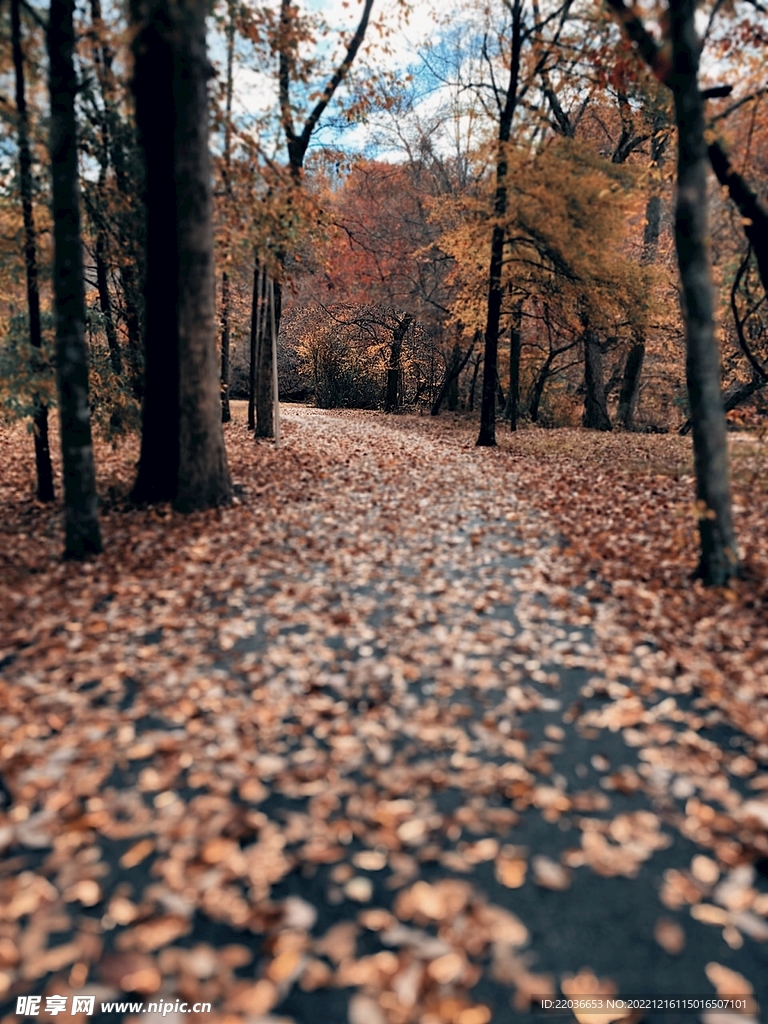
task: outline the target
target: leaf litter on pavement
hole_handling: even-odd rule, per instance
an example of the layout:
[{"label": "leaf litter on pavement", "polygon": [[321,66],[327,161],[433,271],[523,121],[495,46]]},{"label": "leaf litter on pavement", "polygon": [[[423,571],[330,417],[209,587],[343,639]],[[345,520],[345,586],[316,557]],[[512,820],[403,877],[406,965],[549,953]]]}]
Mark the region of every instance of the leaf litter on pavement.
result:
[{"label": "leaf litter on pavement", "polygon": [[706,935],[719,960],[700,958],[698,993],[754,996],[751,953],[768,941],[768,629],[765,618],[765,459],[749,450],[749,498],[737,492],[737,523],[750,575],[726,591],[709,592],[686,579],[696,555],[687,440],[527,430],[483,452],[461,422],[287,409],[283,448],[251,440],[238,409],[227,435],[237,500],[227,509],[182,518],[164,506],[136,511],[123,504],[137,452],[134,442],[99,450],[106,554],[83,566],[59,563],[59,512],[32,503],[30,445],[18,426],[0,433],[5,456],[0,722],[0,997],[10,1024],[17,996],[30,993],[209,1002],[221,1022],[294,1020],[305,999],[354,1024],[483,1024],[526,1012],[533,995],[617,993],[617,985],[583,947],[576,963],[548,963],[539,913],[562,907],[588,876],[593,890],[644,877],[654,859],[692,850],[659,873],[652,940],[660,965],[693,955],[688,935]]}]

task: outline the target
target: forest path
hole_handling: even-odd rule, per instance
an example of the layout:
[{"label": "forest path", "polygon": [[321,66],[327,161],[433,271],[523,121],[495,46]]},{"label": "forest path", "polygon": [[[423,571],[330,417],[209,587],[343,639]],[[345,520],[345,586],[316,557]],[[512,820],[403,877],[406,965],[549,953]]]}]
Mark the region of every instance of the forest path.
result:
[{"label": "forest path", "polygon": [[[744,737],[719,717],[706,718],[684,679],[676,691],[665,653],[625,631],[613,606],[561,549],[563,521],[526,495],[528,481],[547,468],[503,450],[476,450],[466,430],[422,420],[285,408],[283,448],[249,439],[238,411],[228,437],[240,506],[193,517],[106,511],[107,556],[90,566],[25,570],[14,581],[16,632],[4,646],[3,774],[13,803],[0,823],[0,929],[17,951],[5,970],[9,1014],[17,994],[92,991],[100,998],[206,999],[228,1019],[324,1024],[483,1024],[528,1018],[531,994],[733,997],[753,989],[762,1007],[768,1004],[768,886],[733,838],[766,804],[753,798]],[[716,1017],[666,1012],[658,1021]]]}]

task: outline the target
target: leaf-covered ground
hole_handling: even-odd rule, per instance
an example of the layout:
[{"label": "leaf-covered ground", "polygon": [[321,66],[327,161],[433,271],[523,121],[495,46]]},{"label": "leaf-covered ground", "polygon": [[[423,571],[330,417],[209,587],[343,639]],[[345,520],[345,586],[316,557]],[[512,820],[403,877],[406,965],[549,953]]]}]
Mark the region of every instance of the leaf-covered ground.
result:
[{"label": "leaf-covered ground", "polygon": [[[739,996],[753,1023],[768,1004],[768,566],[765,447],[750,437],[733,442],[738,528],[748,573],[729,590],[708,592],[687,580],[696,559],[689,441],[678,438],[528,431],[502,436],[499,450],[475,450],[473,428],[449,421],[287,408],[282,449],[251,440],[239,409],[226,434],[238,500],[226,510],[181,518],[166,508],[133,511],[123,504],[137,447],[98,448],[106,554],[87,565],[60,564],[60,513],[31,502],[31,445],[22,428],[3,428],[0,669],[0,1021],[14,1023],[17,995],[89,993],[107,999],[211,1001],[206,1023],[484,1024],[528,1019],[530,995]],[[705,1010],[686,1018],[669,1011],[653,1019],[731,1023]],[[581,1024],[616,1019],[579,1013]],[[173,1011],[170,1024],[195,1017]]]}]

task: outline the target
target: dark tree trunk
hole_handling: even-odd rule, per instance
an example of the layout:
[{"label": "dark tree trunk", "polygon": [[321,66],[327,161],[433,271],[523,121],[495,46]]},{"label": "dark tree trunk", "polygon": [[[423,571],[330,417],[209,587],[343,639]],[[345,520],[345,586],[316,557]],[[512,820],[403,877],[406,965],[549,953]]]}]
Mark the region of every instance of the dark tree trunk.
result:
[{"label": "dark tree trunk", "polygon": [[706,167],[707,149],[704,133],[703,103],[698,88],[699,43],[694,26],[695,0],[670,0],[671,35],[673,42],[673,71],[669,83],[673,89],[678,138],[677,198],[675,224],[676,245],[682,288],[687,350],[686,371],[693,432],[693,443],[697,485],[696,489],[701,555],[696,573],[708,585],[724,585],[738,570],[738,558],[732,522],[725,415],[721,396],[719,354],[714,330],[712,289],[708,249]]},{"label": "dark tree trunk", "polygon": [[176,235],[176,198],[174,133],[170,127],[175,123],[173,44],[151,4],[145,7],[135,0],[131,15],[138,29],[134,42],[135,60],[133,86],[140,140],[145,153],[145,200],[147,223],[147,262],[144,293],[145,317],[145,375],[142,420],[142,438],[138,476],[133,493],[134,500],[142,502],[172,501],[176,496],[179,467],[179,331],[177,317],[179,302],[179,258]]},{"label": "dark tree trunk", "polygon": [[146,381],[141,458],[135,493],[138,500],[172,500],[177,509],[185,512],[218,506],[230,500],[231,488],[223,437],[215,333],[212,208],[207,115],[207,80],[211,72],[205,49],[205,4],[200,0],[175,5],[168,0],[133,0],[136,114],[146,163],[146,197],[148,224],[146,302]]},{"label": "dark tree trunk", "polygon": [[413,318],[410,314],[406,314],[393,330],[390,348],[384,404],[384,411],[389,413],[396,412],[399,407],[399,391],[401,367],[401,359],[404,340]]},{"label": "dark tree trunk", "polygon": [[[737,385],[722,395],[724,413],[730,412],[741,405],[768,385],[768,380],[755,375],[749,382]],[[692,424],[689,418],[679,429],[679,435],[684,436],[690,433]]]},{"label": "dark tree trunk", "polygon": [[506,146],[509,141],[516,105],[522,41],[522,0],[512,0],[512,32],[509,76],[504,105],[500,112],[496,169],[496,185],[494,205],[495,222],[492,233],[486,323],[480,430],[476,446],[495,446],[496,397],[498,378],[498,342],[503,290],[502,279],[505,238],[506,233],[502,222],[507,210],[508,196],[508,162],[506,154]]},{"label": "dark tree trunk", "polygon": [[[37,238],[34,217],[32,167],[26,99],[19,0],[11,0],[12,43],[15,80],[20,189],[24,228],[24,250],[32,368],[41,361],[42,338],[37,260]],[[44,502],[54,501],[53,473],[49,447],[48,410],[44,402],[35,394],[33,417],[37,488],[37,499]]]},{"label": "dark tree trunk", "polygon": [[597,335],[590,326],[586,324],[583,337],[585,372],[584,380],[585,402],[582,424],[585,428],[606,431],[610,431],[612,427],[607,409],[603,376],[602,353]]},{"label": "dark tree trunk", "polygon": [[52,173],[52,209],[54,225],[54,264],[53,277],[56,317],[56,354],[64,485],[65,529],[65,557],[79,559],[102,551],[98,521],[94,463],[88,397],[88,370],[85,337],[85,303],[80,218],[75,109],[77,82],[73,61],[75,37],[73,23],[74,0],[51,0],[47,38],[49,58],[50,118],[50,153]]},{"label": "dark tree trunk", "polygon": [[230,366],[230,296],[229,279],[227,273],[223,271],[222,276],[221,340],[221,411],[222,423],[228,423],[231,419],[231,414],[229,396]]},{"label": "dark tree trunk", "polygon": [[753,249],[764,291],[768,294],[768,212],[745,180],[733,167],[721,143],[715,142],[708,147],[708,154],[713,169],[720,184],[728,189],[729,195],[741,214],[744,233]]},{"label": "dark tree trunk", "polygon": [[453,348],[451,364],[446,375],[445,382],[433,404],[431,414],[438,415],[444,395],[448,410],[455,413],[458,409],[459,395],[459,368],[462,363],[462,353],[460,345],[456,343]]},{"label": "dark tree trunk", "polygon": [[478,354],[474,362],[474,364],[469,393],[468,400],[468,411],[473,413],[474,409],[476,388],[477,379],[480,365],[483,361],[483,355]]},{"label": "dark tree trunk", "polygon": [[122,361],[118,339],[113,317],[111,300],[108,283],[107,248],[105,233],[100,228],[97,232],[95,255],[97,278],[97,285],[101,312],[104,319],[111,364],[115,375],[119,377],[122,373]]},{"label": "dark tree trunk", "polygon": [[[477,335],[468,348],[466,353],[462,358],[460,345],[458,343],[454,346],[451,363],[447,371],[438,393],[431,407],[431,416],[438,416],[442,403],[448,396],[449,402],[449,411],[455,411],[458,407],[458,383],[460,375],[470,358],[474,349]],[[473,378],[473,387],[477,372],[476,367]]]},{"label": "dark tree trunk", "polygon": [[529,405],[529,416],[532,423],[538,423],[540,405],[545,385],[547,380],[550,375],[550,370],[555,358],[554,354],[549,354],[536,377],[532,390]]},{"label": "dark tree trunk", "polygon": [[249,347],[249,377],[248,430],[255,430],[255,413],[257,370],[261,328],[261,311],[263,307],[262,293],[263,289],[263,275],[259,259],[255,257],[254,267]]},{"label": "dark tree trunk", "polygon": [[262,300],[264,305],[260,343],[258,347],[258,355],[256,389],[256,417],[255,436],[261,438],[274,438],[273,364],[272,332],[273,328],[272,317],[274,312],[274,331],[278,332],[281,313],[282,289],[279,281],[274,281],[274,311],[272,311],[266,288]]},{"label": "dark tree trunk", "polygon": [[512,323],[510,329],[510,359],[509,386],[505,416],[509,421],[511,431],[516,431],[518,422],[521,343],[522,309],[522,303],[518,302],[515,308]]},{"label": "dark tree trunk", "polygon": [[639,385],[645,353],[645,345],[641,342],[634,344],[630,351],[625,365],[619,398],[618,417],[619,424],[626,430],[632,430],[634,417],[639,391]]}]

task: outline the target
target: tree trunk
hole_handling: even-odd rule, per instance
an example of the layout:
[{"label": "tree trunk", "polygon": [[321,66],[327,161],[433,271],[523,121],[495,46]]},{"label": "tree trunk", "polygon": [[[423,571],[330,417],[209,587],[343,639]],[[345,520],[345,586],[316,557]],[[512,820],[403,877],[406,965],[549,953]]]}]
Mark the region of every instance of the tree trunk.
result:
[{"label": "tree trunk", "polygon": [[[273,353],[271,341],[271,317],[272,313],[267,298],[266,288],[263,297],[264,308],[260,341],[258,348],[258,355],[256,389],[256,417],[255,436],[261,438],[274,438],[273,368]],[[280,282],[274,281],[274,305],[275,331],[278,332],[281,313],[282,293]]]},{"label": "tree trunk", "polygon": [[[225,193],[228,205],[232,200],[231,175],[231,133],[233,90],[233,67],[236,21],[236,10],[233,0],[228,1],[228,20],[226,32],[227,44],[227,60],[224,132],[224,168],[223,172]],[[231,413],[229,399],[230,371],[230,312],[231,300],[228,274],[225,270],[222,274],[221,343],[221,409],[222,423],[231,422]],[[229,215],[230,209],[225,212]]]},{"label": "tree trunk", "polygon": [[444,395],[447,407],[450,412],[456,412],[458,408],[459,396],[459,368],[462,363],[462,354],[460,345],[456,343],[453,348],[451,364],[446,375],[445,382],[433,404],[431,414],[438,415]]},{"label": "tree trunk", "polygon": [[618,416],[618,421],[622,428],[628,431],[633,430],[633,420],[636,408],[639,391],[639,385],[645,353],[645,345],[641,342],[634,344],[630,351],[625,365],[619,399]]},{"label": "tree trunk", "polygon": [[585,400],[582,424],[585,428],[606,431],[610,431],[612,427],[607,409],[603,376],[602,354],[597,336],[592,328],[586,323],[583,337],[585,372],[584,380]]},{"label": "tree trunk", "polygon": [[509,386],[505,416],[509,421],[511,431],[516,431],[518,422],[521,343],[522,302],[518,302],[515,307],[512,323],[510,327],[510,359]]},{"label": "tree trunk", "polygon": [[[768,380],[755,375],[751,380],[745,383],[737,385],[722,395],[724,412],[728,413],[750,399],[755,394],[768,386]],[[691,431],[692,424],[689,418],[679,429],[678,433],[683,437]]]},{"label": "tree trunk", "polygon": [[76,142],[75,100],[77,81],[73,61],[75,36],[73,22],[74,0],[51,0],[47,36],[49,60],[50,116],[50,152],[52,175],[52,209],[54,225],[54,260],[53,277],[56,317],[56,354],[64,485],[65,531],[65,558],[81,559],[102,550],[98,520],[95,475],[88,397],[88,370],[85,337],[85,298],[80,221],[78,164]]},{"label": "tree trunk", "polygon": [[[460,345],[456,343],[453,350],[451,363],[447,371],[439,391],[431,407],[431,416],[438,416],[443,400],[448,397],[448,409],[455,412],[458,407],[458,382],[460,375],[470,358],[474,349],[477,335],[462,358]],[[476,368],[473,378],[473,386],[477,372]]]},{"label": "tree trunk", "polygon": [[714,330],[712,289],[708,249],[706,169],[707,165],[707,148],[704,135],[703,103],[698,88],[699,43],[694,26],[695,0],[670,0],[671,35],[673,42],[673,72],[669,81],[674,95],[678,140],[677,197],[675,223],[675,237],[682,288],[687,350],[686,371],[692,423],[700,545],[700,561],[695,573],[709,585],[724,585],[738,570],[738,558],[732,520],[725,416],[720,386],[719,354]]},{"label": "tree trunk", "polygon": [[184,512],[213,507],[230,501],[231,487],[223,438],[215,334],[212,209],[207,113],[207,80],[211,73],[205,50],[205,5],[202,0],[173,3],[168,0],[133,0],[131,11],[136,31],[134,85],[137,117],[147,168],[146,196],[148,220],[146,300],[147,315],[147,371],[141,458],[135,494],[143,500],[172,499],[176,508]]},{"label": "tree trunk", "polygon": [[538,423],[539,409],[545,385],[550,374],[550,370],[554,359],[554,354],[549,354],[536,377],[532,390],[529,405],[529,416],[532,423]]},{"label": "tree trunk", "polygon": [[476,386],[479,368],[483,360],[483,356],[479,353],[474,362],[473,372],[470,387],[468,399],[468,412],[474,412]]},{"label": "tree trunk", "polygon": [[[24,249],[32,368],[41,360],[42,339],[37,260],[37,239],[34,217],[32,167],[25,89],[23,54],[21,42],[20,0],[11,0],[12,43],[15,78],[15,93],[17,112],[17,130],[19,153],[19,174],[24,230]],[[33,398],[33,424],[38,500],[45,502],[53,501],[55,497],[49,443],[47,406],[36,394]]]},{"label": "tree trunk", "polygon": [[763,289],[768,297],[768,212],[746,181],[733,167],[721,143],[715,142],[708,147],[708,156],[719,183],[728,189],[729,195],[741,214],[744,233],[754,251]]},{"label": "tree trunk", "polygon": [[122,363],[121,354],[112,312],[112,306],[108,284],[107,249],[106,237],[103,231],[99,228],[97,233],[95,254],[98,292],[101,312],[104,319],[106,333],[112,368],[116,376],[122,376]]},{"label": "tree trunk", "polygon": [[249,346],[249,385],[248,418],[247,424],[249,430],[255,430],[255,409],[258,354],[261,330],[260,323],[261,310],[263,306],[262,297],[262,271],[260,262],[257,255],[254,265],[251,316]]},{"label": "tree trunk", "polygon": [[402,351],[404,340],[413,318],[410,314],[406,314],[393,330],[390,348],[384,404],[384,411],[389,413],[396,412],[399,407],[399,391]]},{"label": "tree trunk", "polygon": [[228,423],[231,419],[229,396],[230,366],[230,296],[229,279],[227,273],[223,271],[222,276],[221,340],[221,411],[222,423]]},{"label": "tree trunk", "polygon": [[509,76],[504,105],[500,112],[496,166],[496,187],[494,205],[495,221],[491,238],[491,250],[488,280],[487,318],[486,323],[480,430],[476,446],[495,446],[496,397],[498,378],[498,341],[502,299],[502,283],[504,248],[506,232],[503,224],[508,202],[508,162],[506,153],[516,106],[522,39],[522,0],[512,0],[512,32]]},{"label": "tree trunk", "polygon": [[[136,191],[126,172],[124,147],[121,135],[125,134],[120,115],[117,85],[113,71],[114,54],[106,41],[100,0],[90,0],[93,41],[93,57],[101,92],[102,108],[101,126],[103,147],[102,174],[99,191],[102,192],[103,178],[111,161],[118,191],[132,203]],[[141,233],[133,222],[127,229],[126,214],[121,210],[115,218],[113,226],[117,236],[119,276],[123,298],[124,315],[128,339],[126,358],[129,370],[131,388],[136,398],[142,400],[144,390],[144,368],[139,290],[135,269]],[[99,283],[101,309],[106,316],[103,291]],[[110,320],[115,324],[114,308],[110,308]],[[119,350],[112,347],[112,339],[108,336],[111,354]],[[106,258],[106,237],[102,242],[102,250]],[[106,236],[103,224],[98,228]],[[120,352],[120,364],[124,360]]]}]

